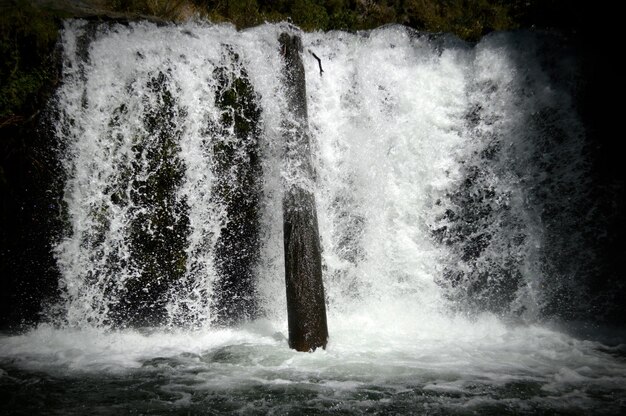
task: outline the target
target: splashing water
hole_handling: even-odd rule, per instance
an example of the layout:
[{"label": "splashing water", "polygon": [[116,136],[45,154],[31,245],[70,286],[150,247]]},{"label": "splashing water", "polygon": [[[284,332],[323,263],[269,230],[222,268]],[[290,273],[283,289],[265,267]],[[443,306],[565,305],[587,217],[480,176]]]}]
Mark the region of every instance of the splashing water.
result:
[{"label": "splashing water", "polygon": [[[327,33],[303,34],[309,113],[330,336],[327,350],[303,355],[287,348],[281,204],[283,182],[299,181],[288,161],[281,161],[283,118],[288,116],[280,72],[282,61],[277,39],[284,26],[266,25],[238,33],[231,27],[191,23],[180,26],[133,23],[127,26],[69,21],[63,32],[63,83],[57,93],[57,130],[66,177],[65,196],[67,230],[54,248],[62,276],[59,315],[27,333],[0,337],[0,410],[28,413],[203,413],[282,414],[353,413],[516,414],[619,414],[626,405],[626,363],[620,338],[599,342],[572,337],[540,321],[564,299],[584,307],[584,282],[572,278],[574,267],[562,259],[585,251],[581,233],[574,232],[587,190],[584,133],[570,96],[577,72],[564,53],[547,66],[544,48],[551,39],[525,33],[491,35],[473,47],[447,36],[423,36],[397,26],[359,34]],[[244,135],[259,154],[258,249],[253,286],[258,318],[229,327],[218,324],[221,237],[232,220],[227,191],[237,188],[252,153],[242,142],[240,122],[253,123],[219,106],[231,87],[245,79],[252,91],[247,102],[261,109],[255,134]],[[235,164],[219,165],[226,148]],[[311,51],[322,59],[323,75]]]}]

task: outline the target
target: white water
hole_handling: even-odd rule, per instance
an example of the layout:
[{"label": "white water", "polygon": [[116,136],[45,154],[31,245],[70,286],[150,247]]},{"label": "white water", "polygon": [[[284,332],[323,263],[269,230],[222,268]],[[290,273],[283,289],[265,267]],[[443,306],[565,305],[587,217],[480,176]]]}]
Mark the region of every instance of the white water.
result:
[{"label": "white water", "polygon": [[[539,41],[528,35],[495,34],[472,48],[450,38],[412,37],[404,28],[392,27],[358,35],[339,33],[303,35],[310,124],[317,181],[316,195],[322,244],[330,339],[327,350],[304,355],[288,350],[282,251],[281,183],[281,172],[291,172],[280,164],[282,119],[286,114],[279,70],[282,64],[277,39],[284,27],[268,25],[237,33],[229,26],[188,25],[159,27],[146,23],[101,28],[88,45],[88,60],[81,53],[80,38],[87,28],[83,22],[70,22],[63,34],[64,82],[58,93],[61,120],[58,126],[68,178],[65,197],[71,229],[55,248],[62,274],[61,324],[43,324],[24,335],[0,337],[0,358],[13,368],[45,372],[57,377],[154,378],[163,409],[184,409],[207,400],[208,395],[241,397],[236,409],[244,413],[308,409],[364,412],[394,409],[402,413],[439,408],[448,412],[483,411],[493,406],[503,412],[562,411],[590,411],[601,403],[610,414],[624,406],[626,371],[620,348],[578,339],[539,325],[510,325],[475,304],[501,302],[491,309],[531,321],[538,319],[552,289],[576,284],[561,282],[561,275],[547,275],[547,233],[541,214],[584,176],[583,137],[566,89],[552,82],[540,63]],[[159,70],[167,74],[167,84],[177,106],[173,116],[185,175],[175,197],[188,205],[189,231],[183,289],[168,294],[167,326],[142,331],[110,329],[107,314],[124,292],[123,286],[141,273],[130,261],[129,225],[144,207],[114,204],[108,186],[120,181],[133,156],[133,138],[146,134],[142,117],[156,97],[145,86]],[[217,279],[212,256],[225,216],[224,207],[210,197],[212,156],[204,142],[221,139],[206,134],[206,123],[217,118],[213,69],[225,60],[222,44],[232,45],[248,74],[262,109],[263,200],[261,261],[257,273],[257,291],[265,318],[234,328],[217,328],[213,322],[211,302]],[[462,244],[445,244],[433,230],[467,226],[468,220],[451,219],[445,212],[486,207],[491,210],[474,221],[479,230],[451,232],[447,241],[489,234],[490,244],[475,257],[463,258]],[[482,172],[462,199],[457,191],[474,166]],[[246,396],[244,390],[264,388],[279,395],[274,402]],[[542,111],[554,115],[550,130],[531,125],[532,117]],[[486,190],[493,192],[488,199],[470,203],[463,199]],[[480,272],[491,272],[478,291],[470,292]],[[563,131],[557,144],[543,137],[557,128]],[[123,103],[128,109],[114,126],[110,120]],[[148,160],[141,156],[139,174],[149,177]],[[487,159],[480,154],[497,142],[496,156]],[[542,199],[536,195],[546,185],[554,194]],[[446,277],[451,270],[462,277],[454,285]],[[309,49],[322,59],[322,75]],[[478,122],[467,121],[479,104]],[[559,223],[569,224],[571,214],[564,212]],[[176,328],[182,320],[196,330]],[[305,394],[292,397],[288,385]],[[574,202],[583,188],[568,195]],[[132,184],[126,182],[124,192],[132,193]]]}]

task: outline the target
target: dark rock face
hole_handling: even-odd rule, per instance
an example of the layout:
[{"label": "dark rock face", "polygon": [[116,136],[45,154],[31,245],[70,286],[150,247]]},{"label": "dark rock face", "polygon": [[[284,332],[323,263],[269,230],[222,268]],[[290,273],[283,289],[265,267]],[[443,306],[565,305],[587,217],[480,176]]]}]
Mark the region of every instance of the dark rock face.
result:
[{"label": "dark rock face", "polygon": [[51,250],[51,237],[56,235],[60,226],[58,217],[60,189],[55,181],[62,173],[53,151],[54,138],[48,124],[49,110],[45,108],[41,115],[22,125],[0,127],[0,136],[4,139],[0,145],[0,330],[21,330],[39,321],[42,314],[42,305],[56,301],[59,272]]},{"label": "dark rock face", "polygon": [[[52,241],[59,232],[59,201],[62,190],[56,179],[63,174],[55,152],[56,144],[52,123],[54,108],[48,102],[59,82],[61,69],[61,50],[55,47],[56,25],[31,16],[30,10],[10,9],[2,2],[0,26],[6,23],[0,36],[0,50],[5,62],[0,67],[0,174],[0,329],[21,330],[41,320],[43,306],[55,301],[58,296],[59,271],[51,251]],[[18,11],[20,19],[15,18]]]},{"label": "dark rock face", "polygon": [[220,277],[214,305],[218,323],[225,325],[233,324],[256,317],[257,311],[254,278],[254,269],[258,260],[260,247],[259,238],[259,206],[261,167],[259,157],[259,140],[260,134],[259,121],[261,112],[257,105],[257,97],[237,54],[228,47],[224,47],[224,65],[216,68],[213,75],[218,82],[218,88],[215,100],[221,114],[216,123],[210,125],[209,132],[215,139],[212,148],[215,159],[213,170],[216,180],[212,191],[217,203],[225,205],[227,221],[221,232],[216,249],[216,270]]},{"label": "dark rock face", "polygon": [[[176,197],[176,191],[184,178],[184,165],[179,156],[182,131],[176,121],[186,114],[175,102],[166,73],[158,72],[147,85],[150,92],[157,97],[155,104],[148,107],[143,122],[148,136],[135,138],[133,149],[135,158],[121,179],[132,182],[131,191],[128,196],[112,187],[111,199],[118,206],[132,205],[133,209],[130,227],[131,267],[138,278],[129,280],[120,294],[120,302],[111,306],[110,317],[116,326],[150,326],[162,324],[167,314],[165,309],[168,299],[168,292],[182,277],[186,270],[186,238],[189,232],[187,201]],[[123,259],[113,259],[111,273],[118,267],[124,267]],[[127,187],[118,184],[118,190]]]},{"label": "dark rock face", "polygon": [[[312,351],[319,347],[325,348],[328,338],[321,260],[321,251],[314,194],[299,184],[288,184],[283,201],[283,217],[286,283],[290,347],[299,351]],[[285,123],[285,158],[299,166],[299,174],[309,180],[314,176],[310,160],[310,147],[308,134],[306,96],[304,69],[300,55],[302,47],[300,38],[283,32],[279,39],[285,60],[284,73],[291,116]]]}]

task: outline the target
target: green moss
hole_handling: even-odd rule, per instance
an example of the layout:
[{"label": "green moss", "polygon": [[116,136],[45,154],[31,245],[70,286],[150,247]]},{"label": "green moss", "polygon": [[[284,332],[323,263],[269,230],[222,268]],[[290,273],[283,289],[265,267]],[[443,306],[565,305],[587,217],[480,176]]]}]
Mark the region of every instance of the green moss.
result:
[{"label": "green moss", "polygon": [[156,95],[157,100],[154,106],[149,106],[143,121],[147,136],[137,138],[134,147],[135,155],[132,192],[131,197],[135,211],[130,233],[132,257],[135,269],[141,273],[141,277],[127,283],[128,294],[125,299],[129,306],[125,312],[134,314],[131,320],[140,325],[159,323],[165,316],[164,306],[167,301],[167,290],[177,284],[184,275],[187,256],[185,250],[187,237],[189,230],[188,207],[186,201],[177,197],[177,191],[184,179],[184,165],[179,156],[182,131],[177,122],[178,118],[185,116],[184,110],[177,105],[171,92],[168,77],[164,72],[160,72],[146,85],[152,94]]},{"label": "green moss", "polygon": [[256,310],[254,291],[254,267],[259,255],[259,204],[261,169],[259,157],[260,120],[261,112],[257,104],[257,96],[237,54],[230,47],[224,47],[223,64],[214,70],[214,78],[217,82],[215,103],[220,112],[219,116],[210,122],[206,134],[211,137],[213,160],[212,170],[215,177],[212,193],[215,203],[224,206],[227,217],[220,234],[216,249],[216,269],[220,277],[219,288],[214,306],[220,323],[232,323],[255,316]]},{"label": "green moss", "polygon": [[[177,193],[184,179],[185,167],[179,155],[182,130],[179,120],[187,115],[177,103],[171,89],[176,87],[171,83],[167,72],[159,71],[146,84],[147,93],[143,98],[146,109],[142,119],[143,129],[133,137],[132,155],[130,160],[120,159],[116,177],[105,191],[112,204],[128,209],[130,219],[128,237],[131,254],[130,259],[109,258],[105,273],[114,276],[120,271],[131,269],[134,276],[121,288],[112,280],[109,289],[115,292],[120,301],[111,307],[109,317],[113,324],[125,324],[141,326],[162,324],[167,316],[165,306],[171,291],[179,286],[186,272],[187,256],[185,249],[189,232],[188,204],[184,198],[180,198]],[[121,141],[116,129],[123,124],[128,112],[126,104],[121,104],[113,113],[109,122],[110,139],[114,145]],[[107,231],[108,224],[103,223],[102,235]]]},{"label": "green moss", "polygon": [[292,18],[294,23],[306,31],[314,30],[320,28],[328,28],[329,17],[325,8],[320,3],[324,3],[313,0],[296,0],[291,8]]}]

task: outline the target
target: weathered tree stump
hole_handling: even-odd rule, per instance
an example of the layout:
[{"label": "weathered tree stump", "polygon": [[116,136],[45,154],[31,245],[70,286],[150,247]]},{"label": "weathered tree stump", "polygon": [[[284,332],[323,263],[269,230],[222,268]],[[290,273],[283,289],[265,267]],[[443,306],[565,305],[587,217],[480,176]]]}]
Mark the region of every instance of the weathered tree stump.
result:
[{"label": "weathered tree stump", "polygon": [[315,199],[312,189],[307,184],[313,183],[313,171],[311,161],[306,99],[305,73],[300,54],[302,46],[299,36],[282,33],[279,39],[285,62],[284,73],[289,110],[284,127],[284,156],[287,168],[295,170],[289,177],[299,179],[295,181],[287,180],[283,203],[284,246],[289,335],[289,346],[299,351],[312,351],[319,347],[325,348],[328,338],[328,334],[321,263],[321,253]]}]

